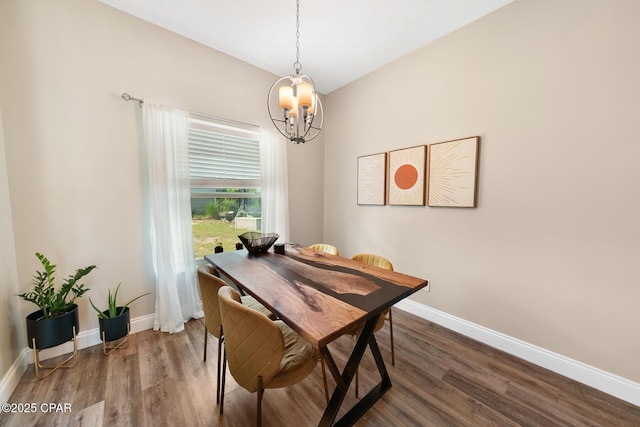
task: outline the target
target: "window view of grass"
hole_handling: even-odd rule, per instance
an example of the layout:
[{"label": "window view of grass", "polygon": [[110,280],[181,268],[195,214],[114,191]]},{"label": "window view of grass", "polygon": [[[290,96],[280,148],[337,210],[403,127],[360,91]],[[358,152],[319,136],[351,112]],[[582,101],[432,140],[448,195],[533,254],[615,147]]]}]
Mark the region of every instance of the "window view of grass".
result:
[{"label": "window view of grass", "polygon": [[192,197],[191,201],[192,213],[192,224],[194,240],[194,251],[196,259],[200,259],[209,254],[214,254],[216,245],[221,244],[225,252],[235,250],[235,244],[241,242],[237,236],[248,231],[260,230],[260,198],[254,195],[258,194],[256,189],[246,189],[247,198],[240,198],[237,189],[216,189],[220,193],[224,192],[235,193],[233,197],[206,198],[200,197]]},{"label": "window view of grass", "polygon": [[225,220],[219,220],[203,217],[198,218],[194,217],[192,220],[193,226],[194,244],[195,258],[199,259],[204,257],[204,255],[213,254],[215,246],[219,243],[221,243],[225,251],[235,250],[235,244],[240,241],[237,236],[249,230],[243,229],[236,229],[233,222]]}]

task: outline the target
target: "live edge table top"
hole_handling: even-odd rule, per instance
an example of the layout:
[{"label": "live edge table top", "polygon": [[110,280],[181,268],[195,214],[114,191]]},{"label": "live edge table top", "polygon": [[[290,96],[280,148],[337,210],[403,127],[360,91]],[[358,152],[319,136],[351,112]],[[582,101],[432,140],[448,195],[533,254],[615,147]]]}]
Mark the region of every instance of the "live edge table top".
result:
[{"label": "live edge table top", "polygon": [[260,255],[251,255],[245,250],[219,253],[205,256],[206,260],[238,286],[270,309],[314,346],[321,348],[365,320],[380,313],[385,309],[427,285],[427,280],[357,262],[350,259],[319,252],[308,248],[287,244],[285,254],[277,254],[271,251]]}]

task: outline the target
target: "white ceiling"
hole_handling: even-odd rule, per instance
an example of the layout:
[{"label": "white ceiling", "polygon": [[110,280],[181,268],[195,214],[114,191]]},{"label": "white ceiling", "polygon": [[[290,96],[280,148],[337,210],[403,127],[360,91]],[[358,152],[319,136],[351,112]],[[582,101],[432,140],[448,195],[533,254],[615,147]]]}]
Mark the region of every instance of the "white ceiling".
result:
[{"label": "white ceiling", "polygon": [[[319,92],[326,94],[363,76],[513,1],[508,0],[300,0],[300,61],[303,73],[312,76]],[[296,5],[294,0],[98,0],[104,3],[280,76],[292,74],[296,51]]]}]

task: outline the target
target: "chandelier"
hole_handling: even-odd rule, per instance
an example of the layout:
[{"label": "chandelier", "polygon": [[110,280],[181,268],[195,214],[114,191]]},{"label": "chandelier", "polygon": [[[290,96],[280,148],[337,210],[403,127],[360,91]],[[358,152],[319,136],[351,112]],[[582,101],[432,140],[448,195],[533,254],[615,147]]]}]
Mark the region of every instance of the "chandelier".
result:
[{"label": "chandelier", "polygon": [[299,50],[300,24],[299,19],[300,1],[296,0],[296,61],[294,65],[294,74],[280,78],[272,86],[268,95],[267,104],[270,118],[280,133],[295,144],[304,143],[313,139],[320,133],[323,123],[323,113],[320,99],[317,94],[313,80],[308,76],[301,73],[302,66],[299,61]]}]

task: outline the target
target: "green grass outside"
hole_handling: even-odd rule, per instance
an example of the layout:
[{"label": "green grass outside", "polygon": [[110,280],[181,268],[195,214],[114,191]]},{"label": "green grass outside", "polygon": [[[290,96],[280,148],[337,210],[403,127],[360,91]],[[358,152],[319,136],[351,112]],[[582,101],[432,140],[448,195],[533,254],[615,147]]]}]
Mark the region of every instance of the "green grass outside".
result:
[{"label": "green grass outside", "polygon": [[222,243],[225,252],[235,250],[235,246],[236,242],[240,242],[238,235],[251,230],[240,229],[236,229],[231,221],[218,220],[203,218],[202,219],[192,218],[194,240],[195,258],[200,259],[206,255],[214,253],[214,249],[218,242]]}]

